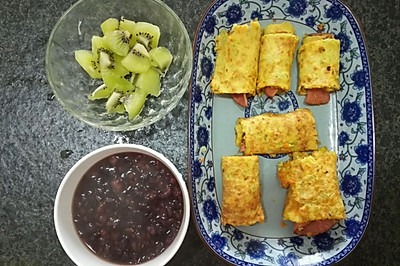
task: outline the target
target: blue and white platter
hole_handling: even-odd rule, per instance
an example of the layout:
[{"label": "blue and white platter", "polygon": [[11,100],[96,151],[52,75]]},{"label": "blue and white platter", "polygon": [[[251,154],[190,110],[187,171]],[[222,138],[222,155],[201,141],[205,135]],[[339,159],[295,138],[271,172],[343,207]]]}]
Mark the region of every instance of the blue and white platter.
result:
[{"label": "blue and white platter", "polygon": [[[360,240],[367,226],[371,210],[374,178],[374,129],[370,71],[365,43],[359,25],[351,12],[343,3],[333,0],[218,0],[210,5],[201,20],[194,41],[194,62],[190,88],[189,111],[188,149],[189,155],[189,188],[191,196],[193,217],[200,236],[211,250],[224,261],[237,265],[328,265],[341,260],[353,250]],[[277,179],[277,162],[288,160],[288,155],[274,157],[260,156],[260,178],[263,206],[266,217],[265,223],[249,226],[224,226],[220,223],[222,194],[221,156],[239,154],[235,142],[235,133],[234,128],[237,118],[254,116],[265,112],[286,113],[298,108],[309,108],[315,117],[321,145],[336,152],[338,156],[337,166],[340,189],[345,206],[347,219],[341,221],[329,231],[314,237],[302,237],[294,235],[292,222],[282,221],[282,212],[287,190],[281,188]],[[209,90],[215,63],[215,38],[223,29],[230,30],[234,24],[245,24],[257,18],[263,28],[268,24],[288,21],[295,27],[296,33],[300,38],[306,33],[325,32],[332,33],[341,41],[340,56],[340,76],[341,90],[332,94],[329,104],[318,106],[307,106],[304,102],[304,96],[297,95],[297,65],[296,54],[291,73],[292,77],[291,92],[269,99],[264,95],[250,99],[247,108],[240,107],[229,96],[215,95]]]}]

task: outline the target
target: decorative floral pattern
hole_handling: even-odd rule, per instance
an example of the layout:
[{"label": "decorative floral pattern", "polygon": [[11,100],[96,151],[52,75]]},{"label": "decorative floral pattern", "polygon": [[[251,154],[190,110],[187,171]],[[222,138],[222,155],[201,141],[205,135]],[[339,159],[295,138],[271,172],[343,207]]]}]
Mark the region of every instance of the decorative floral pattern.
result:
[{"label": "decorative floral pattern", "polygon": [[201,72],[203,76],[207,77],[207,79],[210,79],[213,72],[213,64],[210,59],[211,58],[205,57],[203,57],[201,61]]},{"label": "decorative floral pattern", "polygon": [[298,258],[294,252],[291,252],[286,256],[279,255],[278,257],[278,261],[277,261],[279,265],[286,266],[295,266],[299,265]]},{"label": "decorative floral pattern", "polygon": [[358,176],[351,175],[350,173],[346,173],[341,181],[340,186],[341,191],[343,191],[343,193],[345,196],[346,197],[352,197],[357,196],[357,194],[361,192],[362,185]]},{"label": "decorative floral pattern", "polygon": [[338,34],[335,34],[335,38],[339,40],[340,40],[340,53],[343,54],[349,51],[351,46],[352,42],[348,36],[343,32],[339,32]]},{"label": "decorative floral pattern", "polygon": [[212,107],[210,106],[209,105],[205,111],[205,116],[209,121],[211,119],[212,115]]},{"label": "decorative floral pattern", "polygon": [[209,141],[209,135],[208,130],[204,127],[199,127],[197,131],[197,141],[200,147],[205,146],[207,146]]},{"label": "decorative floral pattern", "polygon": [[233,5],[229,6],[226,12],[225,17],[226,15],[228,25],[230,25],[241,22],[243,14],[242,9],[240,5],[232,4]]},{"label": "decorative floral pattern", "polygon": [[209,34],[213,34],[215,30],[216,22],[216,17],[214,16],[208,16],[205,22],[205,31]]},{"label": "decorative floral pattern", "polygon": [[203,172],[201,168],[201,162],[199,160],[195,160],[192,165],[192,177],[196,178],[200,178],[202,176]]},{"label": "decorative floral pattern", "polygon": [[347,132],[344,131],[340,132],[340,133],[338,137],[338,141],[340,146],[345,146],[346,142],[349,140],[349,136]]},{"label": "decorative floral pattern", "polygon": [[350,102],[350,100],[346,99],[344,102],[343,107],[341,111],[342,116],[340,117],[347,123],[345,124],[350,125],[353,123],[357,123],[362,115],[362,111],[360,106],[358,102],[356,101]]},{"label": "decorative floral pattern", "polygon": [[362,70],[358,70],[351,74],[351,78],[354,82],[354,88],[359,89],[357,90],[362,90],[364,87],[366,83],[366,73]]},{"label": "decorative floral pattern", "polygon": [[210,177],[210,178],[207,183],[207,187],[210,192],[213,192],[215,187],[215,182],[214,177]]},{"label": "decorative floral pattern", "polygon": [[227,242],[225,237],[223,237],[217,233],[213,233],[211,239],[212,243],[214,244],[217,249],[222,249],[226,246]]},{"label": "decorative floral pattern", "polygon": [[327,233],[323,233],[316,236],[314,236],[314,238],[311,244],[316,246],[319,251],[328,251],[332,249],[334,245],[335,239],[331,237],[329,232],[325,232]]},{"label": "decorative floral pattern", "polygon": [[316,21],[316,16],[310,16],[308,17],[307,17],[305,21],[307,26],[311,27],[312,29],[316,24],[315,19]]},{"label": "decorative floral pattern", "polygon": [[236,229],[234,229],[233,234],[233,238],[238,241],[242,240],[244,238],[243,234],[240,230]]},{"label": "decorative floral pattern", "polygon": [[341,20],[343,16],[343,12],[342,11],[339,7],[335,5],[331,5],[326,11],[325,13],[325,17],[328,18],[332,19],[333,22],[339,21]]},{"label": "decorative floral pattern", "polygon": [[260,11],[254,10],[251,14],[251,19],[254,20],[256,19],[261,20],[263,16],[262,13],[258,12]]},{"label": "decorative floral pattern", "polygon": [[202,88],[198,85],[196,85],[193,92],[192,97],[194,98],[192,98],[195,103],[201,103],[202,99]]},{"label": "decorative floral pattern", "polygon": [[216,220],[218,219],[217,208],[215,201],[210,198],[209,198],[203,202],[203,211],[204,215],[210,223],[214,220]]},{"label": "decorative floral pattern", "polygon": [[294,244],[294,245],[298,247],[302,246],[304,242],[303,238],[299,237],[291,237],[290,240],[290,242]]},{"label": "decorative floral pattern", "polygon": [[356,237],[356,235],[360,233],[360,222],[353,218],[349,219],[348,218],[345,222],[345,225],[346,227],[344,231],[347,238],[351,238]]},{"label": "decorative floral pattern", "polygon": [[[301,261],[324,265],[332,264],[340,260],[352,251],[361,238],[369,219],[372,192],[374,159],[373,134],[373,122],[370,75],[365,45],[356,21],[352,15],[343,4],[335,0],[219,0],[212,5],[202,21],[194,43],[195,47],[193,73],[190,94],[191,99],[189,121],[190,183],[195,221],[201,235],[217,255],[230,263],[238,265],[300,265]],[[253,19],[258,19],[263,27],[275,20],[288,20],[295,26],[297,34],[301,37],[303,33],[320,32],[333,33],[336,39],[340,40],[340,74],[341,90],[335,93],[333,104],[338,113],[333,115],[334,124],[339,135],[331,137],[329,145],[338,153],[338,165],[339,187],[344,200],[347,218],[334,226],[330,231],[314,237],[304,237],[291,234],[279,237],[249,233],[240,227],[224,226],[220,223],[221,212],[220,201],[222,190],[219,183],[220,173],[214,169],[217,165],[214,156],[214,147],[213,138],[218,132],[218,126],[212,122],[218,115],[214,95],[210,89],[210,83],[215,66],[215,38],[223,29],[228,30],[236,23],[240,24],[247,23]],[[304,97],[297,94],[296,89],[292,88],[291,92],[278,95],[271,99],[262,95],[249,98],[249,106],[243,110],[243,116],[248,117],[267,112],[276,113],[286,113],[304,107]],[[263,156],[267,160],[285,160],[283,155],[272,158]]]},{"label": "decorative floral pattern", "polygon": [[257,240],[251,239],[250,241],[245,243],[246,248],[246,252],[250,257],[252,259],[256,259],[254,260],[265,258],[266,254],[265,255],[265,251],[267,247],[265,244]]},{"label": "decorative floral pattern", "polygon": [[368,162],[369,156],[369,147],[370,146],[362,144],[364,145],[359,144],[355,149],[355,154],[356,152],[357,156],[356,162],[362,165],[364,165]]},{"label": "decorative floral pattern", "polygon": [[293,17],[298,18],[301,16],[306,14],[307,2],[306,0],[289,0],[289,6],[285,11],[291,15]]}]

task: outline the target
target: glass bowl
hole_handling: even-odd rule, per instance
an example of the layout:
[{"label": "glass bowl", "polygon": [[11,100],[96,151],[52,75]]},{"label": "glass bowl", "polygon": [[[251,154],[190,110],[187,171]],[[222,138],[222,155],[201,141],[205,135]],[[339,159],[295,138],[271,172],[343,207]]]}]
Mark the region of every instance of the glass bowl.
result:
[{"label": "glass bowl", "polygon": [[181,224],[178,233],[170,245],[160,254],[157,257],[139,264],[148,266],[165,265],[176,253],[179,249],[186,235],[190,218],[190,203],[189,196],[185,181],[177,169],[170,160],[160,153],[145,146],[134,144],[113,144],[98,149],[89,153],[79,160],[68,172],[63,179],[58,189],[54,205],[54,219],[55,229],[59,240],[64,250],[74,263],[78,265],[95,265],[102,266],[114,264],[99,257],[86,246],[80,238],[75,228],[72,211],[73,198],[77,187],[84,174],[94,165],[101,160],[115,154],[131,152],[144,154],[154,158],[162,162],[173,174],[182,192],[183,204],[183,212]]},{"label": "glass bowl", "polygon": [[[102,129],[116,131],[125,131],[134,130],[151,124],[159,120],[169,113],[178,104],[187,88],[191,73],[193,56],[191,43],[186,29],[179,17],[165,4],[158,0],[80,0],[62,15],[51,33],[46,52],[46,71],[50,86],[55,96],[66,110],[75,117],[88,124]],[[159,97],[148,97],[140,115],[130,121],[126,115],[114,114],[107,114],[104,101],[99,100],[91,101],[86,96],[95,90],[103,82],[99,79],[92,79],[80,66],[75,60],[74,51],[80,49],[91,50],[91,39],[93,35],[102,36],[100,25],[105,20],[111,17],[119,19],[123,17],[130,20],[147,22],[157,25],[160,29],[161,34],[158,46],[168,47],[174,59],[166,75],[161,80],[161,93]]]}]

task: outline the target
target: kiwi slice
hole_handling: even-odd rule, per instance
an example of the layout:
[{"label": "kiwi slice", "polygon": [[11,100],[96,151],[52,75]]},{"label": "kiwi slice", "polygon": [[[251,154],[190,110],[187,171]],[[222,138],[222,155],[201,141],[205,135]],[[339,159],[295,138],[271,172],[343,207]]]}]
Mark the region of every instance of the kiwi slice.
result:
[{"label": "kiwi slice", "polygon": [[146,92],[148,94],[158,97],[160,94],[160,75],[158,71],[151,67],[149,70],[143,73],[139,74],[135,83],[135,86],[140,88]]},{"label": "kiwi slice", "polygon": [[142,44],[146,47],[147,50],[150,50],[158,46],[158,44],[160,36],[160,31],[159,27],[150,23],[144,22],[136,22],[133,35],[135,39],[136,37],[136,41]]},{"label": "kiwi slice", "polygon": [[122,17],[119,23],[119,29],[122,30],[126,30],[132,34],[134,33],[135,24],[137,24],[134,21],[126,19],[127,18]]},{"label": "kiwi slice", "polygon": [[138,43],[137,42],[129,53],[121,62],[124,67],[130,71],[134,73],[143,73],[147,71],[150,67],[151,66],[149,53],[148,53],[146,49],[142,44]]},{"label": "kiwi slice", "polygon": [[106,35],[106,33],[114,31],[119,29],[119,23],[118,19],[114,18],[110,18],[101,23],[101,29],[103,33],[103,35]]},{"label": "kiwi slice", "polygon": [[120,99],[122,98],[123,94],[119,92],[114,91],[110,96],[107,101],[106,104],[106,109],[108,113],[111,113],[113,111],[121,104]]},{"label": "kiwi slice", "polygon": [[130,47],[133,47],[136,42],[136,39],[133,34],[134,34],[135,22],[131,20],[126,19],[122,17],[120,21],[120,25],[119,28],[120,30],[124,30],[128,31],[131,35],[131,37],[129,43]]},{"label": "kiwi slice", "polygon": [[118,74],[122,76],[126,76],[129,72],[121,63],[121,59],[122,61],[123,57],[113,53],[104,37],[97,36],[93,36],[92,39],[92,49],[93,53],[97,55],[97,61],[99,61],[99,54],[100,52],[104,52],[108,54],[111,62],[111,68],[113,68]]},{"label": "kiwi slice", "polygon": [[117,30],[115,30],[111,32],[107,32],[104,37],[108,45],[113,52],[117,54],[122,56],[126,56],[128,53],[130,49],[129,43],[130,43],[131,34],[127,31]]},{"label": "kiwi slice", "polygon": [[152,66],[154,66],[158,68],[164,73],[166,72],[172,61],[173,57],[169,50],[167,48],[159,46],[149,51],[149,53],[151,61]]},{"label": "kiwi slice", "polygon": [[103,81],[108,88],[113,91],[116,90],[120,92],[125,92],[132,91],[134,88],[133,84],[126,79],[117,72],[113,67],[112,62],[109,55],[106,52],[100,51],[99,56],[99,60],[101,72],[102,77]]},{"label": "kiwi slice", "polygon": [[100,67],[97,60],[97,56],[90,51],[88,50],[76,50],[75,53],[75,58],[76,60],[83,69],[89,74],[91,78],[98,79],[102,77],[100,71]]},{"label": "kiwi slice", "polygon": [[108,98],[112,92],[112,90],[105,86],[107,85],[103,84],[102,84],[94,91],[89,95],[88,94],[88,99],[90,100],[94,100]]},{"label": "kiwi slice", "polygon": [[131,120],[137,116],[142,111],[144,104],[146,100],[147,93],[143,90],[140,88],[135,88],[137,89],[133,92],[125,96],[123,101],[125,108],[125,109],[128,113],[128,116],[130,120]]},{"label": "kiwi slice", "polygon": [[125,111],[125,107],[123,103],[121,102],[119,103],[114,107],[112,107],[109,111],[108,109],[108,113],[112,114],[114,113],[123,114],[127,111]]}]

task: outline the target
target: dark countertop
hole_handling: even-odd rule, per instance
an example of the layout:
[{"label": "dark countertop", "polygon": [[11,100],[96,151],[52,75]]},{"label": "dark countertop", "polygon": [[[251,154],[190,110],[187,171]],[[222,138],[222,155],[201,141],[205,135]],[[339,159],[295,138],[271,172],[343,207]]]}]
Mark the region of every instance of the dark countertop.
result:
[{"label": "dark countertop", "polygon": [[[122,142],[139,143],[153,148],[168,156],[183,174],[187,177],[187,93],[176,109],[161,121],[147,128],[128,133],[108,132],[93,128],[77,120],[67,113],[51,95],[45,72],[45,49],[51,30],[59,18],[75,1],[34,0],[2,1],[0,15],[1,34],[0,63],[0,139],[0,265],[73,265],[58,242],[53,223],[53,203],[59,185],[64,175],[73,164],[87,153],[104,145]],[[375,120],[376,159],[375,166],[375,185],[372,211],[368,228],[356,249],[338,264],[343,265],[398,265],[400,258],[400,234],[395,221],[400,215],[398,190],[400,178],[400,117],[399,71],[400,1],[348,0],[344,1],[358,18],[364,32],[368,50],[371,69]],[[168,265],[224,265],[203,244],[191,222],[184,244]],[[198,22],[211,1],[190,1],[164,0],[180,16],[193,40]],[[62,158],[60,153],[65,150],[73,151],[69,158]]]}]

